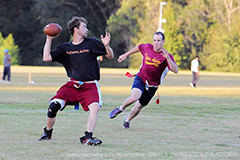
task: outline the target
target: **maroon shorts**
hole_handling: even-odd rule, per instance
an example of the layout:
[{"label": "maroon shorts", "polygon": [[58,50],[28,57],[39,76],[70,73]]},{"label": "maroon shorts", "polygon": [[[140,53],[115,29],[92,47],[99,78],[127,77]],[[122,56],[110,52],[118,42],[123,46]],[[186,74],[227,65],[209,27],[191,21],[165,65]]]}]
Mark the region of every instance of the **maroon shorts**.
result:
[{"label": "maroon shorts", "polygon": [[99,103],[100,107],[102,103],[101,100],[101,96],[100,87],[98,83],[86,83],[82,84],[79,88],[76,88],[75,85],[79,86],[76,82],[70,81],[69,81],[60,88],[57,92],[57,93],[51,100],[55,99],[55,98],[64,100],[66,102],[64,107],[67,105],[75,105],[79,103],[80,103],[85,112],[89,110],[88,106],[94,102]]}]

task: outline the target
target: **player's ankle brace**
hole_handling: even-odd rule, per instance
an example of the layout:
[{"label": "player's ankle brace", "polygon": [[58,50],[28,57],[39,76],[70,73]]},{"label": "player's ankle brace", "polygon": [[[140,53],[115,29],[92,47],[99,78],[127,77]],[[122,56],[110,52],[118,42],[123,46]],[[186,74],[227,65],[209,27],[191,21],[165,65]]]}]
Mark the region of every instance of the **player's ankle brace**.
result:
[{"label": "player's ankle brace", "polygon": [[50,118],[55,118],[57,114],[58,111],[61,107],[60,103],[56,102],[52,102],[49,106],[47,116]]}]

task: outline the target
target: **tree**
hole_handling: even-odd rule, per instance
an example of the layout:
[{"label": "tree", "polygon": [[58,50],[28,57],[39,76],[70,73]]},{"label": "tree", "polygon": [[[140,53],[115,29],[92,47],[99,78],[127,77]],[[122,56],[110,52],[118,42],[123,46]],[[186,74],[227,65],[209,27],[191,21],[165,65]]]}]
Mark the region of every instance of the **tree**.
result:
[{"label": "tree", "polygon": [[[111,32],[112,38],[111,45],[115,53],[115,57],[114,61],[105,59],[101,64],[102,67],[135,67],[139,68],[142,60],[141,54],[135,54],[121,64],[116,61],[120,55],[136,45],[140,43],[152,43],[152,36],[158,29],[159,6],[162,0],[102,0],[98,1],[94,0],[43,0],[39,1],[33,0],[23,0],[19,1],[13,0],[4,0],[0,2],[0,29],[2,38],[11,35],[19,49],[19,54],[18,63],[21,65],[52,65],[52,63],[42,62],[42,51],[45,40],[45,35],[43,31],[44,26],[51,22],[55,22],[61,25],[63,29],[61,34],[53,42],[53,48],[59,44],[70,40],[71,38],[66,25],[69,19],[73,16],[84,16],[88,22],[89,35],[100,39],[100,35],[107,30]],[[201,68],[209,70],[228,71],[239,72],[239,41],[240,37],[239,33],[240,19],[240,0],[166,0],[167,4],[163,8],[163,17],[168,22],[162,25],[165,31],[166,39],[165,47],[173,56],[180,69],[189,69],[191,60],[198,54],[200,57]]]},{"label": "tree", "polygon": [[[240,26],[240,19],[239,15],[236,11],[231,13],[233,14],[229,18],[229,9],[226,4],[226,0],[224,0],[220,3],[216,1],[215,1],[211,5],[216,9],[218,14],[216,15],[217,19],[215,23],[216,24],[210,27],[208,34],[209,40],[205,46],[202,55],[203,55],[203,59],[202,63],[206,68],[207,70],[214,71],[240,72],[240,59],[239,55],[240,47],[240,32],[239,34]],[[230,0],[230,6],[235,4],[235,8],[239,9],[239,5],[237,8],[238,3],[237,2],[233,3],[234,2]]]},{"label": "tree", "polygon": [[33,65],[35,61],[35,59],[39,54],[39,49],[41,52],[42,44],[40,47],[39,40],[42,37],[37,34],[39,31],[42,32],[42,29],[39,23],[38,19],[35,14],[34,15],[35,10],[32,10],[35,1],[33,0],[23,0],[19,1],[13,0],[9,0],[7,1],[0,1],[1,5],[0,6],[0,19],[2,23],[0,25],[0,29],[4,36],[6,37],[8,34],[12,33],[13,36],[15,40],[15,42],[19,47],[19,64],[26,65]]},{"label": "tree", "polygon": [[[227,17],[225,21],[226,21],[226,24],[228,28],[228,31],[232,30],[231,29],[231,18],[232,14],[238,10],[240,10],[239,0],[238,3],[238,5],[236,1],[234,2],[234,0],[230,0],[226,1],[228,0],[223,0],[225,6],[226,12]],[[235,3],[236,6],[234,6],[234,3]]]},{"label": "tree", "polygon": [[13,0],[4,0],[0,2],[0,21],[1,19],[0,29],[3,35],[6,36],[10,33],[12,33],[16,43],[19,47],[20,50],[19,55],[19,63],[22,65],[52,65],[52,63],[42,62],[42,51],[45,40],[45,34],[43,33],[43,29],[48,23],[55,22],[61,25],[63,30],[62,31],[58,38],[54,39],[53,44],[53,48],[59,44],[70,40],[70,35],[67,29],[67,23],[69,19],[73,16],[83,16],[87,19],[89,28],[89,36],[93,36],[100,39],[100,35],[105,33],[106,24],[106,20],[110,15],[118,6],[117,0],[108,1],[104,0],[99,1],[91,0],[70,0],[43,0],[39,1],[33,0],[23,0],[19,1]]},{"label": "tree", "polygon": [[19,64],[18,60],[18,56],[19,50],[17,45],[15,45],[13,36],[14,35],[10,34],[4,39],[4,36],[3,38],[1,31],[0,33],[0,52],[1,50],[0,59],[1,59],[0,63],[2,66],[3,62],[3,58],[4,56],[3,51],[4,49],[8,49],[9,51],[10,56],[11,54],[11,61],[12,65],[14,65]]},{"label": "tree", "polygon": [[[140,0],[130,0],[132,1],[127,0],[124,0],[120,1],[120,7],[115,14],[112,14],[107,22],[108,25],[107,30],[111,31],[112,39],[112,47],[114,48],[115,56],[115,60],[122,54],[135,45],[133,43],[131,38],[136,37],[136,34],[139,30],[139,26],[137,20],[139,16],[139,15],[143,14],[142,11],[143,6],[144,8],[143,1],[144,0],[138,1]],[[125,60],[121,64],[117,63],[114,67],[128,67],[129,65],[129,60]]]},{"label": "tree", "polygon": [[197,55],[199,55],[201,59],[201,54],[206,43],[207,39],[208,28],[213,24],[213,20],[211,16],[208,15],[211,13],[209,7],[207,1],[203,0],[195,0],[191,1],[187,1],[187,5],[178,12],[179,13],[178,20],[181,24],[181,32],[184,38],[184,43],[185,47],[184,52],[181,54],[185,56],[182,63],[181,69],[188,69],[190,68],[191,60]]}]

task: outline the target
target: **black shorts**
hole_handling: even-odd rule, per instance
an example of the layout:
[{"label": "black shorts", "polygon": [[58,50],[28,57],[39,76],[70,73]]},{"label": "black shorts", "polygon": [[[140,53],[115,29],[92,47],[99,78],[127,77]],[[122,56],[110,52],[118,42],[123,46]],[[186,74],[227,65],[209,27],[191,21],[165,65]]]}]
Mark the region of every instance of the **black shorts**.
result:
[{"label": "black shorts", "polygon": [[148,87],[148,89],[146,88],[146,84],[142,81],[140,77],[136,76],[133,83],[132,88],[133,90],[133,88],[137,88],[141,90],[142,92],[142,94],[139,100],[139,103],[143,106],[149,105],[148,104],[152,98],[154,96],[157,89],[157,87]]}]

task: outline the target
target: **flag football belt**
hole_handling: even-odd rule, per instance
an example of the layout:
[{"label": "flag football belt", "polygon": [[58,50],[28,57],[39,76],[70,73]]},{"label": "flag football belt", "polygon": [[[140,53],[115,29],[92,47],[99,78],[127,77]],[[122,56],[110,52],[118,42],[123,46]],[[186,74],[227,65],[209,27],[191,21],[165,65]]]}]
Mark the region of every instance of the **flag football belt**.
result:
[{"label": "flag football belt", "polygon": [[150,87],[157,88],[158,88],[158,84],[157,86],[151,85],[149,85],[147,79],[146,81],[146,85],[145,86],[147,91]]},{"label": "flag football belt", "polygon": [[[149,85],[147,80],[146,79],[146,83],[145,87],[147,91],[149,88],[150,87],[158,88],[159,85],[155,86],[153,85]],[[136,75],[135,73],[134,75],[128,72],[125,74],[125,75],[130,78],[133,77],[137,76]],[[158,105],[160,103],[160,99],[159,94],[157,91],[158,99],[157,98],[156,102]]]},{"label": "flag football belt", "polygon": [[96,80],[90,81],[83,81],[85,82],[81,81],[77,81],[73,79],[70,79],[69,81],[77,83],[78,84],[74,84],[75,89],[76,88],[80,88],[82,84],[83,85],[85,83],[96,83]]}]

